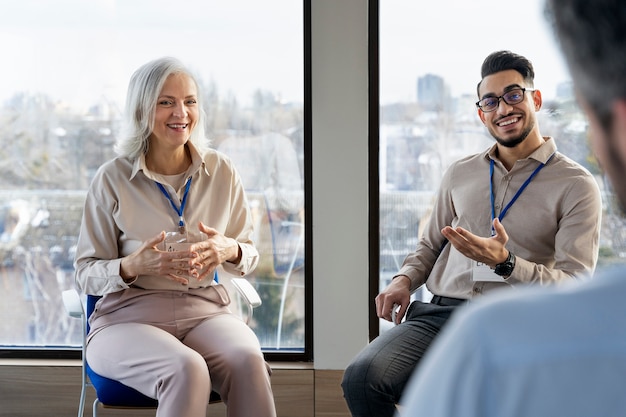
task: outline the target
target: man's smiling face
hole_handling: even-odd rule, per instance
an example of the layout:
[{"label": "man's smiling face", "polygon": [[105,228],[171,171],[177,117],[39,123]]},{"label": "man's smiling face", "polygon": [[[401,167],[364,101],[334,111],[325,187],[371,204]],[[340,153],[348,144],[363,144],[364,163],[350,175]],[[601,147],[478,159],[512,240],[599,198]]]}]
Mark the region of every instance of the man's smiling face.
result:
[{"label": "man's smiling face", "polygon": [[[536,117],[535,113],[541,106],[541,95],[539,91],[521,91],[524,96],[520,103],[509,105],[501,98],[495,110],[488,112],[479,109],[478,114],[490,133],[500,145],[513,148],[523,142],[536,125]],[[499,97],[513,89],[532,88],[525,83],[521,74],[514,70],[505,70],[487,76],[483,79],[479,88],[480,99],[491,97]]]}]

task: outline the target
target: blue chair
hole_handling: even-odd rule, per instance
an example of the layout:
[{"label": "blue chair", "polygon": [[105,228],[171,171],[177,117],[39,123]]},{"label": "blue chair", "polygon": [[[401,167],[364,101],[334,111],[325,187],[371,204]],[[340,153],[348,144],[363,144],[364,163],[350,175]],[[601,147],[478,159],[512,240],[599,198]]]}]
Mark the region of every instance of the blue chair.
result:
[{"label": "blue chair", "polygon": [[[156,408],[158,403],[156,399],[151,398],[117,381],[102,376],[94,372],[89,366],[86,360],[86,337],[89,331],[88,317],[91,315],[100,296],[87,295],[85,307],[79,294],[75,289],[62,292],[64,306],[70,317],[81,318],[83,323],[82,358],[82,370],[81,393],[78,413],[78,417],[83,417],[88,385],[96,390],[96,398],[93,403],[93,416],[97,417],[99,403],[106,408],[135,409],[146,408]],[[261,304],[261,300],[253,286],[245,278],[232,278],[231,281],[242,301],[246,304],[248,311],[246,319],[246,324],[251,320],[253,309]],[[219,394],[213,390],[210,396],[209,404],[222,401]]]}]

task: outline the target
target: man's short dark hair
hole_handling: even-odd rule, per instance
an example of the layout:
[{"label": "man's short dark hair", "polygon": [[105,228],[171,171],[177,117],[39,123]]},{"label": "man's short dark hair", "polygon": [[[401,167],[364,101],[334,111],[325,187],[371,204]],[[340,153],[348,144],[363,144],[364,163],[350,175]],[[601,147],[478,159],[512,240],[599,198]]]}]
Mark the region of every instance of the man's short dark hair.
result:
[{"label": "man's short dark hair", "polygon": [[514,70],[521,74],[528,87],[534,87],[534,69],[532,63],[526,58],[522,56],[506,50],[494,52],[484,59],[481,69],[481,80],[477,86],[477,93],[480,97],[478,90],[484,78],[495,73],[507,70]]}]

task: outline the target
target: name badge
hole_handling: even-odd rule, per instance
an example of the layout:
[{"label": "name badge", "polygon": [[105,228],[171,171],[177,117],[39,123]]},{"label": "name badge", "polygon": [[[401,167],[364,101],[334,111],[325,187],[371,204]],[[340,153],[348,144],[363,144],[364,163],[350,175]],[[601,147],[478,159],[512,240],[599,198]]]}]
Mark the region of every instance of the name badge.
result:
[{"label": "name badge", "polygon": [[478,282],[478,281],[483,282],[506,282],[503,277],[498,275],[487,265],[483,263],[474,261],[472,271],[472,277],[473,281]]}]

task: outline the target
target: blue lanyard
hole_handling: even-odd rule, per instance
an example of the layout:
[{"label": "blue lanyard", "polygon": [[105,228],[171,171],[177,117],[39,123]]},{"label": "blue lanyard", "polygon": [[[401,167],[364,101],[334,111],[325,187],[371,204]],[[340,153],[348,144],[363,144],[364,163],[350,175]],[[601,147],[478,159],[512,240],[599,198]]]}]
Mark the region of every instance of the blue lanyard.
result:
[{"label": "blue lanyard", "polygon": [[185,226],[183,214],[186,204],[189,190],[191,185],[192,177],[189,177],[186,183],[185,189],[181,203],[180,208],[177,206],[165,188],[162,184],[156,181],[155,182],[161,191],[166,197],[169,201],[172,207],[179,216],[179,231],[181,234],[185,233]]},{"label": "blue lanyard", "polygon": [[[509,209],[515,202],[537,173],[551,160],[554,155],[554,152],[548,159],[545,163],[541,163],[531,174],[522,185],[516,193],[508,204],[503,209],[498,217],[500,221],[502,220]],[[493,187],[494,159],[490,159],[490,183],[491,205],[492,236],[495,232],[493,226],[493,221],[495,218],[495,197]]]}]

